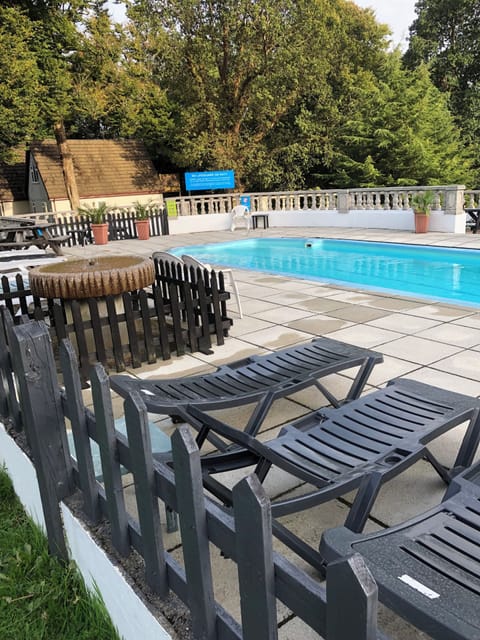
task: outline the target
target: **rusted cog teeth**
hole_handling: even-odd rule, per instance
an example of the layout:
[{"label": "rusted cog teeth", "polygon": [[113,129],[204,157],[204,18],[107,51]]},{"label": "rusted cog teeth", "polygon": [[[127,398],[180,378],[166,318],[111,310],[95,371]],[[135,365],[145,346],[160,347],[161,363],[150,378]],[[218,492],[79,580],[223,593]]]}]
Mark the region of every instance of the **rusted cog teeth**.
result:
[{"label": "rusted cog teeth", "polygon": [[154,264],[151,259],[132,256],[106,256],[80,260],[76,259],[34,268],[29,273],[30,287],[33,295],[46,298],[76,299],[114,295],[143,288],[153,283],[155,278]]}]

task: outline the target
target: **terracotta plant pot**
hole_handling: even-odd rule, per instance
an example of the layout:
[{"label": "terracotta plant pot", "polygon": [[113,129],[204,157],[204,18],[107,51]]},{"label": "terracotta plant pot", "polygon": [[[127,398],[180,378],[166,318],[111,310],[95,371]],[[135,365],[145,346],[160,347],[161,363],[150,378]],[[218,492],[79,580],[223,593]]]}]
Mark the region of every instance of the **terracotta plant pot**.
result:
[{"label": "terracotta plant pot", "polygon": [[143,220],[138,220],[135,222],[138,239],[143,240],[148,240],[150,236],[149,225],[149,221],[150,220],[147,219]]},{"label": "terracotta plant pot", "polygon": [[103,245],[108,243],[108,223],[96,224],[94,223],[90,225],[93,234],[95,245]]},{"label": "terracotta plant pot", "polygon": [[429,223],[429,216],[425,214],[421,213],[415,213],[415,233],[425,233],[428,231]]}]

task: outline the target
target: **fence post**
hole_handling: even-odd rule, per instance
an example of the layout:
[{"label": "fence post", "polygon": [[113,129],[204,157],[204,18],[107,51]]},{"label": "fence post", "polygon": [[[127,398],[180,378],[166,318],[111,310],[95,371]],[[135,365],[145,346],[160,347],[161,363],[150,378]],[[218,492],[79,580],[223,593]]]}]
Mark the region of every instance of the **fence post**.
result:
[{"label": "fence post", "polygon": [[91,368],[91,384],[97,435],[97,441],[100,449],[100,453],[107,506],[107,511],[111,526],[111,535],[112,543],[119,553],[127,557],[131,552],[128,528],[128,519],[125,504],[119,459],[118,458],[117,445],[111,396],[108,377],[102,365],[98,363]]},{"label": "fence post", "polygon": [[263,489],[257,475],[250,475],[238,483],[233,489],[233,500],[236,535],[236,549],[241,601],[242,623],[243,638],[248,639],[276,640],[278,636],[276,614],[275,581],[273,563],[272,534],[270,502]]},{"label": "fence post", "polygon": [[71,464],[66,437],[64,418],[52,347],[47,327],[44,323],[34,321],[12,328],[9,339],[14,370],[18,381],[24,426],[35,464],[46,525],[50,552],[66,561],[68,557],[64,536],[59,501],[71,493],[72,489]]},{"label": "fence post", "polygon": [[155,483],[152,450],[147,411],[139,392],[134,392],[127,397],[124,403],[126,423],[131,459],[131,464],[135,482],[135,493],[143,546],[143,556],[145,563],[145,575],[147,584],[164,598],[168,595],[169,588],[161,530],[158,502],[155,492]]},{"label": "fence post", "polygon": [[93,523],[100,521],[101,512],[89,437],[87,423],[87,417],[82,397],[81,384],[77,359],[74,348],[69,340],[62,340],[60,347],[60,360],[65,388],[67,411],[71,424],[80,480],[80,486],[83,492],[84,510]]},{"label": "fence post", "polygon": [[353,554],[352,556],[335,561],[327,566],[327,580],[326,584],[327,602],[327,611],[326,640],[377,640],[377,624],[378,590],[374,579],[360,554]]},{"label": "fence post", "polygon": [[169,235],[169,224],[167,208],[163,207],[160,213],[161,219],[161,234],[164,235]]},{"label": "fence post", "polygon": [[193,637],[203,640],[213,640],[217,639],[216,628],[216,615],[210,559],[209,542],[208,538],[199,450],[191,433],[186,426],[180,426],[172,436],[172,448],[177,498],[177,506],[179,515],[188,592],[188,604],[192,617]]},{"label": "fence post", "polygon": [[10,331],[13,326],[13,321],[10,312],[4,308],[0,308],[0,414],[5,420],[9,420],[15,429],[20,432],[22,425],[22,417],[18,403],[13,374],[10,349],[8,345],[8,336]]}]

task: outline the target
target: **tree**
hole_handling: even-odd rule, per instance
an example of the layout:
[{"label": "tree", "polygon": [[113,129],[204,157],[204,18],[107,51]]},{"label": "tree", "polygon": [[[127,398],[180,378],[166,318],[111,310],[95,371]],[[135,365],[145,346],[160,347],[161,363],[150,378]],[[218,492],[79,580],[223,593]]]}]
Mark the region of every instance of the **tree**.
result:
[{"label": "tree", "polygon": [[26,143],[41,126],[42,121],[39,95],[42,95],[40,73],[35,56],[31,49],[34,38],[34,31],[31,23],[23,12],[16,8],[0,7],[0,85],[2,89],[0,93],[0,159],[8,159],[13,148],[21,143]]},{"label": "tree", "polygon": [[[15,25],[12,30],[19,37],[18,48],[29,48],[29,69],[36,69],[28,77],[31,83],[34,72],[37,92],[32,102],[36,111],[36,118],[32,118],[29,126],[24,126],[23,131],[14,130],[12,136],[16,138],[16,142],[29,139],[36,134],[42,138],[53,129],[58,143],[63,167],[66,187],[72,208],[76,208],[79,204],[74,169],[65,134],[64,120],[71,107],[71,77],[68,57],[75,48],[79,36],[75,24],[88,4],[86,0],[74,0],[69,4],[64,4],[55,0],[45,0],[37,2],[27,2],[10,0],[9,4],[23,26],[23,30],[19,32]],[[22,79],[16,78],[9,69],[6,73],[10,82],[22,86]],[[5,49],[10,57],[12,51]],[[11,110],[15,115],[16,105]]]},{"label": "tree", "polygon": [[405,62],[409,68],[414,68],[423,62],[428,64],[433,82],[448,98],[450,108],[455,117],[457,124],[462,130],[464,140],[472,147],[472,154],[478,158],[480,127],[480,3],[476,0],[419,0],[416,5],[417,18],[410,28],[410,46],[404,57]]},{"label": "tree", "polygon": [[347,186],[361,186],[463,183],[473,180],[470,158],[462,143],[459,132],[449,111],[445,97],[432,84],[426,67],[422,66],[411,72],[402,67],[400,56],[397,51],[386,56],[383,63],[374,74],[363,71],[361,76],[357,75],[349,90],[344,92],[349,102],[349,109],[343,108],[344,117],[335,132],[333,157],[330,169],[333,184]]},{"label": "tree", "polygon": [[248,176],[256,172],[267,152],[266,140],[296,106],[300,97],[313,88],[317,95],[321,95],[329,67],[320,50],[334,46],[326,22],[336,16],[327,0],[310,1],[278,0],[226,0],[216,3],[205,0],[133,0],[129,16],[143,35],[145,42],[156,62],[154,70],[160,83],[165,86],[174,109],[176,133],[171,143],[173,160],[180,166],[194,169],[235,168],[240,184],[245,184]]},{"label": "tree", "polygon": [[153,79],[146,57],[143,45],[130,25],[124,31],[113,26],[106,10],[100,7],[85,20],[82,40],[77,53],[72,61],[73,71],[73,103],[68,125],[74,135],[83,138],[134,138],[143,140],[154,154],[159,152],[171,129],[169,105],[164,91]]},{"label": "tree", "polygon": [[[386,27],[375,22],[372,12],[346,0],[130,0],[126,27],[112,24],[103,0],[8,0],[0,10],[0,72],[5,90],[0,99],[0,124],[5,148],[33,137],[45,137],[54,131],[64,165],[64,176],[73,208],[77,203],[73,167],[68,148],[68,137],[93,138],[135,138],[143,140],[164,167],[201,170],[234,168],[238,187],[253,190],[294,189],[316,187],[471,181],[469,163],[442,94],[430,83],[427,67],[416,63],[410,71],[402,68],[399,52],[389,53]],[[463,112],[475,119],[476,84],[471,84]],[[421,1],[420,7],[443,3],[439,0]]]}]

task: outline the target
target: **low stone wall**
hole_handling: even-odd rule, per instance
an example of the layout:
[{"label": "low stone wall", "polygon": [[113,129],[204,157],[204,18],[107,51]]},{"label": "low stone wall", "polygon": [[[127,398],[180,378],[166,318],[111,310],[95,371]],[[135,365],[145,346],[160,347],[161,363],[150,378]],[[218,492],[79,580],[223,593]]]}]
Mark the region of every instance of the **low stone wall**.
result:
[{"label": "low stone wall", "polygon": [[[370,210],[352,210],[346,213],[340,213],[335,210],[286,210],[268,212],[270,227],[328,227],[349,228],[394,229],[405,231],[414,231],[414,215],[412,210],[390,210],[386,211]],[[170,235],[204,231],[224,231],[230,229],[231,215],[227,213],[219,213],[212,215],[188,215],[169,218]],[[466,217],[465,213],[455,215],[446,214],[442,211],[433,211],[430,215],[430,230],[436,232],[464,234],[466,229]]]}]

